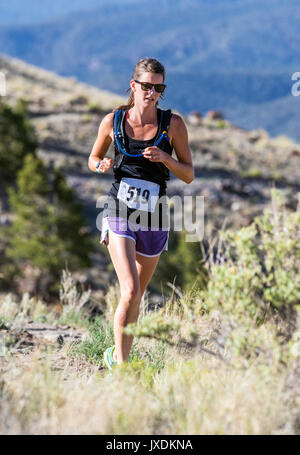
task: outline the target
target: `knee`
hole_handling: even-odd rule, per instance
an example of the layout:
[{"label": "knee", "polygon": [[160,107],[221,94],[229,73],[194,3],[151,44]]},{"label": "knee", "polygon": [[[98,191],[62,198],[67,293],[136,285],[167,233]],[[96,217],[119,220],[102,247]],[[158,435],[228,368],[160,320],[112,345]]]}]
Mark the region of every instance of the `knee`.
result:
[{"label": "knee", "polygon": [[140,301],[141,297],[140,292],[140,287],[137,285],[133,284],[128,286],[121,290],[121,299],[125,305],[126,304],[130,305],[134,304],[138,305]]}]

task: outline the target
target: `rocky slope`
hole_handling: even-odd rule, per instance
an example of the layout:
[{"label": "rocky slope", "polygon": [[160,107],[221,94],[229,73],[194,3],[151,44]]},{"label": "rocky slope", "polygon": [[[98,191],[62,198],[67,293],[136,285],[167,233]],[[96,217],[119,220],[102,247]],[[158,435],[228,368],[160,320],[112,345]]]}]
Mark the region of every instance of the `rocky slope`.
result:
[{"label": "rocky slope", "polygon": [[[188,127],[189,137],[195,170],[195,180],[188,185],[172,176],[168,186],[169,196],[178,195],[202,195],[205,199],[205,240],[209,240],[223,226],[235,228],[249,224],[255,215],[261,213],[270,200],[270,188],[274,186],[285,191],[287,205],[293,209],[297,202],[297,194],[300,190],[299,175],[300,153],[300,145],[283,136],[273,139],[263,130],[247,131],[213,115],[202,117],[195,113],[184,119]],[[33,122],[39,141],[38,154],[47,164],[59,167],[66,175],[69,185],[74,188],[83,205],[92,231],[97,232],[96,219],[98,212],[96,205],[97,198],[109,190],[112,180],[112,173],[105,175],[93,174],[88,167],[88,158],[97,134],[99,123],[105,114],[125,100],[115,95],[78,82],[74,79],[60,77],[52,73],[27,64],[19,60],[0,56],[0,71],[6,75],[7,94],[3,101],[13,104],[20,97],[27,99],[31,121]],[[94,278],[99,277],[99,271],[107,260],[104,251],[100,247],[95,256]],[[107,155],[113,156],[111,147]]]}]

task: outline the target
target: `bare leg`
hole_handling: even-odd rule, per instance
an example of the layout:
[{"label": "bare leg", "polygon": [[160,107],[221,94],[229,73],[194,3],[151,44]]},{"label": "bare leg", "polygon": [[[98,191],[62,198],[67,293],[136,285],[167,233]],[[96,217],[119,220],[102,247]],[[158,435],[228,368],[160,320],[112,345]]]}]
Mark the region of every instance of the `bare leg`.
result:
[{"label": "bare leg", "polygon": [[[138,273],[140,285],[140,302],[143,295],[155,271],[157,265],[159,261],[160,255],[153,257],[146,257],[141,255],[137,253],[136,256],[136,265]],[[128,356],[129,354],[133,340],[133,336],[128,337],[128,342],[127,346],[128,350]],[[139,313],[139,306],[138,310],[135,316],[135,322],[137,321]]]},{"label": "bare leg", "polygon": [[140,293],[140,288],[138,274],[135,261],[136,254],[135,247],[135,243],[132,239],[119,237],[109,232],[108,249],[120,284],[121,298],[115,313],[114,320],[114,334],[116,350],[116,355],[118,364],[128,360],[131,343],[129,336],[122,333],[122,329],[129,323],[137,321],[138,309],[141,298]]},{"label": "bare leg", "polygon": [[160,255],[153,257],[146,257],[141,255],[137,253],[136,256],[136,265],[138,273],[140,283],[141,297],[141,299],[154,273],[160,258]]},{"label": "bare leg", "polygon": [[108,249],[115,269],[118,277],[121,293],[121,298],[115,313],[114,322],[114,333],[116,349],[116,358],[119,365],[123,361],[128,361],[130,351],[133,340],[133,336],[126,335],[122,333],[122,328],[129,323],[135,323],[138,318],[140,300],[154,272],[160,257],[159,255],[152,258],[142,256],[136,253],[134,241],[128,238],[119,237],[114,235],[109,232]]}]

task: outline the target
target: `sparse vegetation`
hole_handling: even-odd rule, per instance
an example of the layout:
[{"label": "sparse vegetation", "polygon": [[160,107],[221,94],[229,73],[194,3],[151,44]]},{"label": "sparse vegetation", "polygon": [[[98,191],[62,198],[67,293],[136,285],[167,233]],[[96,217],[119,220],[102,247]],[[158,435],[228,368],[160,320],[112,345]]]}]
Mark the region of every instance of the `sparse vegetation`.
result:
[{"label": "sparse vegetation", "polygon": [[5,263],[2,269],[4,274],[4,281],[8,282],[9,277],[21,274],[24,268],[32,269],[31,278],[35,283],[34,291],[41,295],[46,295],[47,289],[54,291],[60,270],[66,262],[70,264],[72,270],[90,266],[89,255],[91,248],[91,244],[88,234],[85,229],[81,206],[75,201],[72,190],[68,187],[62,174],[58,171],[54,171],[52,185],[49,181],[46,170],[41,160],[32,155],[26,155],[24,167],[17,175],[17,189],[10,188],[8,192],[10,209],[14,217],[12,224],[2,229],[1,237],[5,244]]},{"label": "sparse vegetation", "polygon": [[70,103],[72,106],[79,105],[87,105],[89,101],[85,94],[77,94],[77,95],[72,98],[71,97]]},{"label": "sparse vegetation", "polygon": [[25,156],[30,153],[34,154],[37,146],[37,139],[33,127],[28,118],[27,104],[24,99],[20,99],[14,108],[2,102],[0,96],[0,192],[4,191],[7,184],[11,184],[15,181],[17,172],[23,167]]},{"label": "sparse vegetation", "polygon": [[248,173],[247,174],[249,177],[254,178],[260,178],[262,175],[262,173],[260,169],[250,169]]},{"label": "sparse vegetation", "polygon": [[101,107],[100,105],[95,103],[89,102],[88,104],[88,108],[90,112],[95,113],[101,113],[102,111]]},{"label": "sparse vegetation", "polygon": [[[89,336],[76,344],[65,344],[58,349],[33,351],[27,358],[26,369],[15,361],[13,351],[17,343],[17,333],[6,340],[5,362],[2,368],[2,382],[0,427],[2,432],[45,434],[247,434],[299,434],[299,392],[300,332],[299,319],[300,297],[299,229],[300,225],[300,206],[295,212],[287,214],[279,194],[274,192],[272,208],[246,229],[225,233],[217,262],[207,263],[210,277],[206,288],[187,290],[180,296],[175,293],[160,310],[141,312],[138,324],[127,325],[126,332],[135,335],[130,361],[114,368],[112,377],[103,368],[102,354],[113,341],[111,311],[117,298],[117,289],[112,287],[106,297],[107,304],[102,315],[89,320]],[[63,271],[60,298],[62,305],[80,314],[87,296],[84,291],[79,292],[75,281],[68,271]],[[1,304],[2,326],[7,334],[19,314],[34,316],[31,308],[34,302],[25,296],[21,312],[17,311],[18,304],[3,300]],[[17,372],[22,372],[22,383],[9,367],[13,361]]]},{"label": "sparse vegetation", "polygon": [[167,295],[171,293],[174,284],[181,289],[188,289],[192,287],[202,288],[205,287],[208,279],[208,275],[203,263],[203,245],[199,242],[186,242],[185,239],[186,233],[183,231],[179,233],[172,231],[171,230],[168,245],[168,254],[163,253],[151,283],[152,288],[159,292],[163,290]]},{"label": "sparse vegetation", "polygon": [[217,123],[217,128],[221,129],[226,128],[227,125],[225,121],[223,120],[219,120]]},{"label": "sparse vegetation", "polygon": [[[126,331],[135,335],[129,362],[115,369],[111,378],[103,366],[102,352],[113,342],[113,315],[119,299],[119,289],[111,275],[98,241],[85,226],[74,230],[81,219],[63,175],[44,167],[34,154],[24,154],[25,163],[12,190],[16,210],[2,217],[0,247],[3,261],[7,241],[13,239],[16,247],[0,276],[2,283],[11,284],[15,275],[20,291],[19,295],[6,292],[0,295],[0,429],[1,433],[45,434],[299,434],[299,373],[300,341],[299,318],[299,206],[296,211],[299,146],[286,138],[271,139],[263,130],[249,132],[240,130],[226,121],[226,128],[217,128],[217,121],[205,122],[198,126],[188,125],[197,179],[190,186],[192,193],[206,195],[206,222],[218,229],[217,223],[228,217],[231,230],[208,246],[184,242],[184,235],[170,237],[169,252],[162,255],[158,272],[151,284],[159,300],[151,301],[152,293],[143,300],[138,324],[127,327]],[[91,149],[99,124],[98,113],[87,112],[88,100],[108,110],[121,103],[111,96],[83,86],[79,88],[75,82],[13,62],[8,80],[16,89],[8,92],[25,92],[30,95],[29,108],[43,116],[32,117],[40,142],[39,154],[45,163],[55,160],[55,167],[64,160],[64,167],[87,206],[96,201],[99,191],[107,192],[111,182],[90,173],[87,166],[87,151]],[[38,298],[33,291],[23,292],[41,272],[43,263],[56,263],[57,282],[62,281],[50,306],[44,293]],[[92,239],[97,263],[83,278],[96,281],[97,292],[75,280],[82,257],[75,256],[83,234]],[[280,168],[282,193],[287,206],[274,192],[270,211],[265,210],[270,200],[268,179],[276,179]],[[37,261],[24,267],[24,276],[15,273],[15,266],[22,262],[25,254],[27,259]],[[186,187],[179,181],[171,180],[170,187],[174,193],[184,195]],[[75,93],[86,97],[73,106],[71,111],[69,102]],[[5,235],[6,228],[16,229],[12,236]],[[60,255],[72,257],[66,266]],[[41,288],[48,290],[47,274]],[[59,108],[53,113],[53,99]],[[45,99],[45,106],[40,105],[39,99]],[[248,178],[252,171],[255,182]]]}]

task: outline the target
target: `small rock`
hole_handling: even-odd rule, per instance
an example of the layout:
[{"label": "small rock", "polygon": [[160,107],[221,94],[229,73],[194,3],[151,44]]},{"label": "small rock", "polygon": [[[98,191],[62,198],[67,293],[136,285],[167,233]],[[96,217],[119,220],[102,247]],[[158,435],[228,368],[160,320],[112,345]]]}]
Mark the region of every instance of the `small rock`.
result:
[{"label": "small rock", "polygon": [[258,141],[259,140],[261,136],[257,132],[253,131],[254,132],[250,132],[248,136],[248,139],[250,143],[254,143]]},{"label": "small rock", "polygon": [[202,123],[202,115],[198,111],[194,111],[189,115],[188,119],[190,123],[190,124],[194,125],[198,125]]},{"label": "small rock", "polygon": [[207,112],[206,117],[210,119],[211,120],[223,120],[225,118],[223,114],[219,111],[215,110],[211,110]]},{"label": "small rock", "polygon": [[9,330],[9,327],[1,321],[0,322],[0,331],[5,330]]},{"label": "small rock", "polygon": [[237,202],[233,202],[231,205],[231,209],[234,211],[238,211],[241,207],[241,204],[240,203],[236,201]]},{"label": "small rock", "polygon": [[294,156],[300,156],[300,150],[294,149],[290,152],[289,156],[291,157]]},{"label": "small rock", "polygon": [[62,330],[66,330],[70,328],[70,326],[68,325],[61,325],[57,326],[57,327]]},{"label": "small rock", "polygon": [[64,339],[62,335],[60,334],[57,339],[57,342],[61,347],[64,343]]},{"label": "small rock", "polygon": [[7,226],[11,224],[10,218],[7,215],[3,214],[4,215],[0,215],[0,225]]}]

